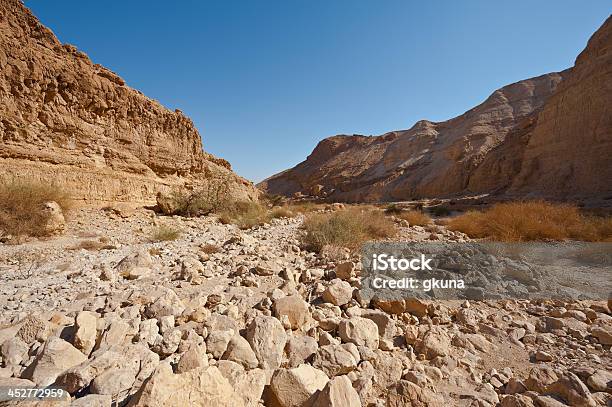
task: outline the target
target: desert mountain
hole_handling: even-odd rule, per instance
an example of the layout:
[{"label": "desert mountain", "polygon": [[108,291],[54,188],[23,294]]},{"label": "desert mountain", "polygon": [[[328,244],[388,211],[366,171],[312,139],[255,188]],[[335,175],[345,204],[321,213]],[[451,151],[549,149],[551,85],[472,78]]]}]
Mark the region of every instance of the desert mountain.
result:
[{"label": "desert mountain", "polygon": [[178,185],[193,187],[206,182],[213,177],[221,177],[233,186],[233,193],[244,198],[255,196],[256,192],[252,185],[234,174],[228,162],[203,152],[201,139],[191,120],[177,110],[171,111],[126,85],[120,77],[102,66],[92,63],[88,57],[73,46],[61,43],[49,29],[43,26],[19,0],[3,0],[0,4],[0,182],[16,178],[25,178],[50,182],[68,190],[75,198],[96,201],[120,201],[149,202],[154,200],[156,193]]},{"label": "desert mountain", "polygon": [[535,197],[559,200],[580,200],[599,201],[612,199],[612,81],[612,17],[590,38],[586,48],[577,58],[574,67],[558,73],[552,73],[514,83],[497,90],[481,104],[457,117],[444,122],[419,121],[409,130],[396,131],[373,137],[357,135],[339,135],[322,140],[307,159],[295,167],[264,180],[259,187],[269,193],[287,195],[298,193],[317,196],[339,201],[381,201],[464,196],[487,194],[505,198]]}]

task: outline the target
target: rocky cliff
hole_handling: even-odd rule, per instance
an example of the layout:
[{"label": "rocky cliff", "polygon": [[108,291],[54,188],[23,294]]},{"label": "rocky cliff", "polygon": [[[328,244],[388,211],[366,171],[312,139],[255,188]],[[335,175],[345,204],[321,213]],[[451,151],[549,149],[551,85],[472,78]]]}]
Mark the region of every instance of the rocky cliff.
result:
[{"label": "rocky cliff", "polygon": [[437,124],[423,119],[408,130],[397,131],[374,137],[339,135],[321,141],[308,158],[297,166],[266,179],[258,186],[269,193],[287,195],[298,193],[342,201],[382,201],[463,196],[489,194],[507,198],[535,197],[565,200],[597,200],[612,199],[612,87],[612,19],[609,18],[591,39],[586,49],[577,59],[574,67],[562,72],[548,74],[511,84],[496,91],[481,104],[460,116]]},{"label": "rocky cliff", "polygon": [[178,110],[171,111],[128,86],[119,76],[102,66],[92,63],[86,55],[70,45],[61,44],[51,31],[42,25],[19,0],[3,0],[0,5],[0,182],[18,178],[36,179],[53,183],[67,190],[74,198],[95,201],[128,201],[145,203],[154,201],[156,193],[177,186],[194,187],[211,179],[221,177],[232,185],[232,193],[243,198],[256,197],[256,191],[251,184],[235,175],[227,162],[204,152],[199,134],[191,121]]}]

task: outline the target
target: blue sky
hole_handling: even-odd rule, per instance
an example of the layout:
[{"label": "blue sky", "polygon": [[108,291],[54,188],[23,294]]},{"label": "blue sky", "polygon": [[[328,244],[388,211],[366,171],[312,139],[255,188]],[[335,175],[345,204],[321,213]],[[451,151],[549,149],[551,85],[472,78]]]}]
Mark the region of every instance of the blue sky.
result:
[{"label": "blue sky", "polygon": [[483,101],[493,90],[511,82],[570,67],[592,33],[603,23],[611,11],[609,0],[481,1],[335,0],[183,1],[139,0],[92,1],[74,0],[25,0],[36,16],[61,39],[88,53],[92,60],[117,72],[128,84],[172,109],[178,108],[194,120],[203,138],[205,150],[229,160],[239,174],[255,182],[303,161],[320,139],[337,134],[380,134],[388,131],[408,128],[421,119],[440,121],[456,116]]}]

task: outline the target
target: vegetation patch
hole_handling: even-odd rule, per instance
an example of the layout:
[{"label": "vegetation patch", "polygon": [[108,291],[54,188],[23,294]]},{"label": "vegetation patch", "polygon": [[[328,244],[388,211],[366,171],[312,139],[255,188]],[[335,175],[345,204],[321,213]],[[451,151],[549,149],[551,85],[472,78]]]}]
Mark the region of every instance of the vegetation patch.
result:
[{"label": "vegetation patch", "polygon": [[285,206],[279,206],[281,207],[276,207],[272,208],[269,212],[269,217],[273,219],[278,218],[290,218],[296,215],[287,207]]},{"label": "vegetation patch", "polygon": [[65,213],[70,207],[68,196],[62,189],[55,186],[38,182],[16,180],[11,182],[0,184],[0,234],[9,235],[19,240],[25,236],[41,237],[47,234],[46,224],[49,219],[50,214],[45,211],[43,206],[45,202],[53,201],[60,205]]},{"label": "vegetation patch", "polygon": [[221,176],[209,179],[205,185],[194,190],[176,189],[166,195],[159,195],[157,201],[159,211],[166,215],[195,216],[206,215],[212,213],[218,213],[227,209],[232,205],[232,201],[230,191],[230,181],[228,177]]},{"label": "vegetation patch", "polygon": [[248,229],[266,223],[269,219],[269,214],[267,208],[257,202],[245,201],[238,201],[228,206],[220,212],[219,220],[223,223],[231,223],[236,225],[242,229]]},{"label": "vegetation patch", "polygon": [[181,230],[168,226],[163,225],[156,228],[152,231],[151,236],[151,241],[156,242],[170,241],[177,240],[181,235]]},{"label": "vegetation patch", "polygon": [[288,205],[288,207],[292,212],[302,214],[306,214],[318,211],[324,209],[325,205],[320,204],[310,201],[302,201],[298,202],[293,202]]},{"label": "vegetation patch", "polygon": [[217,253],[221,251],[221,249],[219,246],[212,244],[206,244],[202,246],[201,245],[200,250],[203,252],[207,254],[212,254]]},{"label": "vegetation patch", "polygon": [[474,238],[486,238],[491,240],[512,242],[521,241],[564,240],[569,239],[587,241],[612,241],[612,218],[597,217],[582,214],[577,207],[565,204],[554,204],[543,201],[528,201],[524,202],[499,203],[483,211],[471,211],[449,220],[447,226],[450,230],[460,231]]},{"label": "vegetation patch", "polygon": [[404,208],[395,204],[390,204],[385,208],[384,213],[391,216],[395,216],[397,218],[405,220],[409,223],[410,226],[425,226],[432,223],[432,220],[427,214],[420,210],[410,209]]},{"label": "vegetation patch", "polygon": [[90,251],[97,251],[105,249],[108,249],[112,247],[109,243],[107,238],[103,237],[97,240],[85,240],[81,241],[75,246],[70,249],[77,250],[83,249]]},{"label": "vegetation patch", "polygon": [[304,221],[303,226],[304,232],[301,239],[305,247],[318,252],[325,246],[330,245],[348,248],[352,250],[358,250],[363,243],[369,240],[378,240],[394,236],[397,232],[394,223],[379,210],[363,210],[359,208],[351,208],[330,213],[312,213]]}]

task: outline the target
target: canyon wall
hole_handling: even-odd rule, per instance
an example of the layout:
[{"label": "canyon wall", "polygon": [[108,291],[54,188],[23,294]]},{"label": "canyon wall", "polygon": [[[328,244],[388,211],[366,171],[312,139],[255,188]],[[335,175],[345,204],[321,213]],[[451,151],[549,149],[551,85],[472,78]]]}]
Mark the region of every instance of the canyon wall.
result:
[{"label": "canyon wall", "polygon": [[230,183],[233,194],[244,199],[256,199],[257,193],[252,184],[234,174],[228,162],[203,152],[201,137],[190,119],[177,110],[172,111],[128,86],[118,75],[100,65],[92,63],[88,57],[73,46],[61,43],[49,29],[43,26],[19,0],[3,0],[0,6],[0,181],[9,182],[14,179],[40,180],[63,188],[74,198],[95,202],[120,201],[146,203],[154,202],[156,193],[178,187],[194,188],[218,178]]},{"label": "canyon wall", "polygon": [[497,90],[481,104],[458,117],[439,123],[421,120],[408,130],[396,131],[379,136],[339,135],[322,140],[304,162],[262,181],[258,186],[268,193],[290,196],[296,194],[315,196],[330,200],[355,202],[394,201],[431,198],[475,196],[485,194],[503,199],[542,198],[554,200],[591,201],[612,201],[612,41],[612,21],[609,17],[601,28],[595,33],[573,67],[562,72],[548,74],[514,83]]}]

